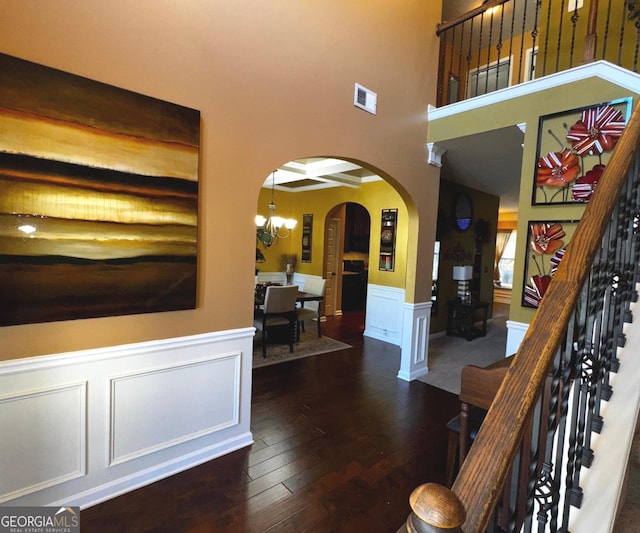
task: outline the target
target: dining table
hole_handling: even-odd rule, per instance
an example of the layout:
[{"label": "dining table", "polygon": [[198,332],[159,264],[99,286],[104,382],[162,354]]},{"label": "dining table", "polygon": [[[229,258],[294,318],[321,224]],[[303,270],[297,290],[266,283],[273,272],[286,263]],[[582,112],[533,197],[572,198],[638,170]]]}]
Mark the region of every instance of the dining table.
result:
[{"label": "dining table", "polygon": [[[256,284],[255,290],[254,301],[255,308],[258,308],[263,305],[267,286],[280,286],[281,284],[269,282],[270,283],[262,283]],[[305,302],[316,301],[321,302],[325,297],[321,294],[316,294],[299,290],[295,301],[303,307]]]}]

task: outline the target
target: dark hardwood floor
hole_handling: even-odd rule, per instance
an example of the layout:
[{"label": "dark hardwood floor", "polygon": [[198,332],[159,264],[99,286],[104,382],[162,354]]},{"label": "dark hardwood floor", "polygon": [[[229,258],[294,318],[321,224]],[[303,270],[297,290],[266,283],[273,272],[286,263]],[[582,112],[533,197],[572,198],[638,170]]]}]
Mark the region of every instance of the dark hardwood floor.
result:
[{"label": "dark hardwood floor", "polygon": [[81,532],[173,532],[177,533],[234,532],[350,532],[385,533],[396,532],[409,513],[408,497],[414,488],[425,481],[444,482],[447,434],[445,423],[459,411],[458,397],[420,382],[407,383],[395,377],[399,368],[399,348],[363,337],[363,315],[358,311],[329,319],[323,326],[323,333],[353,345],[351,349],[257,369],[253,371],[252,427],[255,443],[251,446],[83,511],[81,515]]}]

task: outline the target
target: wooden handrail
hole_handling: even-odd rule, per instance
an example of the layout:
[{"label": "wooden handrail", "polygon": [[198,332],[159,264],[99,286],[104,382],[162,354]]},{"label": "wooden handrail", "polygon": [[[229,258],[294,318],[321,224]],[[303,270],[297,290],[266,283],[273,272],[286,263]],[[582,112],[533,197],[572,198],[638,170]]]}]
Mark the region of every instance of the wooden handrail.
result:
[{"label": "wooden handrail", "polygon": [[485,531],[516,453],[524,427],[565,333],[606,228],[610,220],[617,200],[634,156],[640,146],[640,103],[635,109],[622,137],[616,147],[591,200],[587,206],[564,257],[533,319],[509,370],[452,488],[459,498],[467,512],[467,518],[462,528],[465,533]]}]

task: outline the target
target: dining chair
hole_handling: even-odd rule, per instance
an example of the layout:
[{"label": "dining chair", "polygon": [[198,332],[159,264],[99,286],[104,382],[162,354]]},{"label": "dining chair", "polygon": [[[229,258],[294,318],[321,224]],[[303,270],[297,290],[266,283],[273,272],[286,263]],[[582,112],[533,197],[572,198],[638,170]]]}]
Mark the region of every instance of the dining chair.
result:
[{"label": "dining chair", "polygon": [[[296,308],[297,320],[297,329],[298,341],[300,336],[300,330],[304,330],[304,321],[307,320],[316,319],[317,323],[317,331],[318,337],[321,337],[321,308],[322,300],[318,301],[313,301],[305,302],[302,307]],[[304,292],[324,297],[326,279],[314,277],[309,277],[305,280],[304,287]]]},{"label": "dining chair", "polygon": [[296,319],[296,298],[298,294],[298,287],[294,285],[290,286],[268,286],[265,295],[263,308],[256,311],[254,319],[254,327],[262,331],[262,346],[263,358],[266,358],[266,348],[269,338],[268,329],[279,326],[286,326],[288,330],[288,335],[290,352],[293,352],[293,344],[295,339]]}]

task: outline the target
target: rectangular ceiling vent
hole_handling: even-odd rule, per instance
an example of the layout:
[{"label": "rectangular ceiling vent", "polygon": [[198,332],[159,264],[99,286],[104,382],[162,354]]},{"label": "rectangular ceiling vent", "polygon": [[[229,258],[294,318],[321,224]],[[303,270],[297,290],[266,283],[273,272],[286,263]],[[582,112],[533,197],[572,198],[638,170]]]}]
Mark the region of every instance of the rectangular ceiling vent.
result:
[{"label": "rectangular ceiling vent", "polygon": [[377,98],[377,94],[370,90],[355,82],[354,105],[372,114],[376,114]]}]

